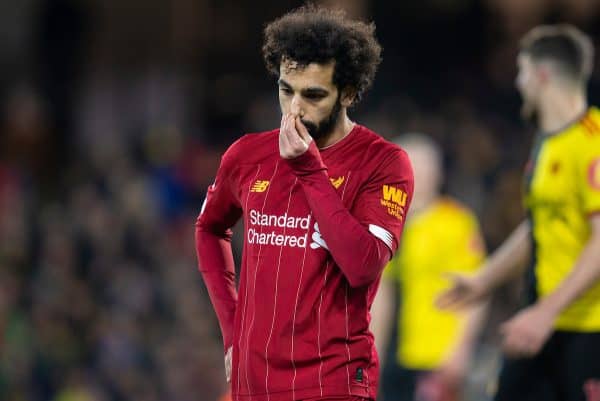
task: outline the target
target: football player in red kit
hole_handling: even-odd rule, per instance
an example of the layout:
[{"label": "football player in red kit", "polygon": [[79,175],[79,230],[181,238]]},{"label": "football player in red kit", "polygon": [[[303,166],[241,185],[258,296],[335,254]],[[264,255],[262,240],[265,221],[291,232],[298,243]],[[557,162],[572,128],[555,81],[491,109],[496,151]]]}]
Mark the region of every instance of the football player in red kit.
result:
[{"label": "football player in red kit", "polygon": [[[268,70],[277,77],[282,118],[279,129],[240,137],[224,154],[214,183],[209,190],[196,224],[196,245],[200,269],[219,321],[223,337],[227,373],[234,401],[347,400],[375,400],[378,383],[378,360],[369,326],[369,311],[384,267],[396,250],[413,191],[413,174],[407,155],[403,150],[348,117],[347,109],[357,102],[372,83],[379,62],[381,49],[374,36],[374,25],[347,19],[343,13],[306,5],[283,16],[266,26],[263,53]],[[244,223],[244,244],[238,289],[230,242],[231,228],[240,218]]]}]

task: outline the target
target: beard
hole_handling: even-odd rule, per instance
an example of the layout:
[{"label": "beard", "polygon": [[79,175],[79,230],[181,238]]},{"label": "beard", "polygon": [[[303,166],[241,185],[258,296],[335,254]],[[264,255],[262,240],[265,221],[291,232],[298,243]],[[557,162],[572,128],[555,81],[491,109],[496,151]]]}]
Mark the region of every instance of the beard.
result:
[{"label": "beard", "polygon": [[332,109],[331,113],[317,124],[309,121],[301,120],[307,129],[308,132],[313,139],[317,140],[325,138],[331,134],[335,128],[339,120],[341,113],[341,104],[339,96],[338,97],[335,104]]}]

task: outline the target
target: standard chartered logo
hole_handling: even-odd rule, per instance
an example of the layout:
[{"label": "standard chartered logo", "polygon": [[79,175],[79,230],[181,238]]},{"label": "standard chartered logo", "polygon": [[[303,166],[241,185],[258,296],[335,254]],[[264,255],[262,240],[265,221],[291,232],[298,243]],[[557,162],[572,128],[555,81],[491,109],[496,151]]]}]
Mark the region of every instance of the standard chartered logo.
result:
[{"label": "standard chartered logo", "polygon": [[[286,213],[282,215],[272,215],[260,213],[258,210],[251,209],[249,213],[249,227],[247,231],[247,239],[248,243],[252,244],[295,247],[305,248],[307,244],[308,234],[311,219],[311,215],[300,217],[291,216]],[[297,232],[299,228],[305,233],[302,235],[286,234],[289,232]],[[264,227],[261,231],[260,227]]]},{"label": "standard chartered logo", "polygon": [[313,232],[312,237],[312,241],[313,241],[310,245],[312,249],[323,248],[329,250],[327,244],[320,234],[318,223],[315,223],[314,226],[315,231]]}]

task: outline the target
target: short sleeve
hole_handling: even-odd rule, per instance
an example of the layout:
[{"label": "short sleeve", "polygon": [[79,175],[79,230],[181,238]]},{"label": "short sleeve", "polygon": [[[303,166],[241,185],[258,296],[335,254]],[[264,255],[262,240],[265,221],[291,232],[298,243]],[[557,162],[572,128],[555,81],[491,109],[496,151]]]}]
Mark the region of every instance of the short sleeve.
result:
[{"label": "short sleeve", "polygon": [[394,148],[386,158],[377,166],[370,179],[362,189],[354,203],[351,212],[354,217],[369,230],[371,234],[383,241],[393,254],[397,250],[406,217],[413,193],[414,182],[412,166],[406,153],[399,148]]},{"label": "short sleeve", "polygon": [[578,171],[578,180],[580,184],[580,195],[584,212],[590,214],[600,212],[600,137],[595,137],[590,139],[586,146],[582,146],[580,158],[578,157],[579,166]]}]

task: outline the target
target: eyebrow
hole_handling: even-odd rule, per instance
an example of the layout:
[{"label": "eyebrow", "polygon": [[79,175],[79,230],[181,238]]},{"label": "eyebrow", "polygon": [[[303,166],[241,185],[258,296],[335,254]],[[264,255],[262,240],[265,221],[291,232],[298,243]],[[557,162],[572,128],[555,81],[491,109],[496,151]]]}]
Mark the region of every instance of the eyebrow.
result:
[{"label": "eyebrow", "polygon": [[[307,87],[309,88],[305,88],[301,91],[303,95],[321,95],[325,96],[329,94],[329,92],[327,89],[320,87]],[[287,89],[293,89],[291,85],[287,82],[281,78],[277,81],[279,85],[284,87]]]},{"label": "eyebrow", "polygon": [[278,85],[283,86],[287,88],[292,89],[291,85],[284,80],[280,78],[278,81]]}]

